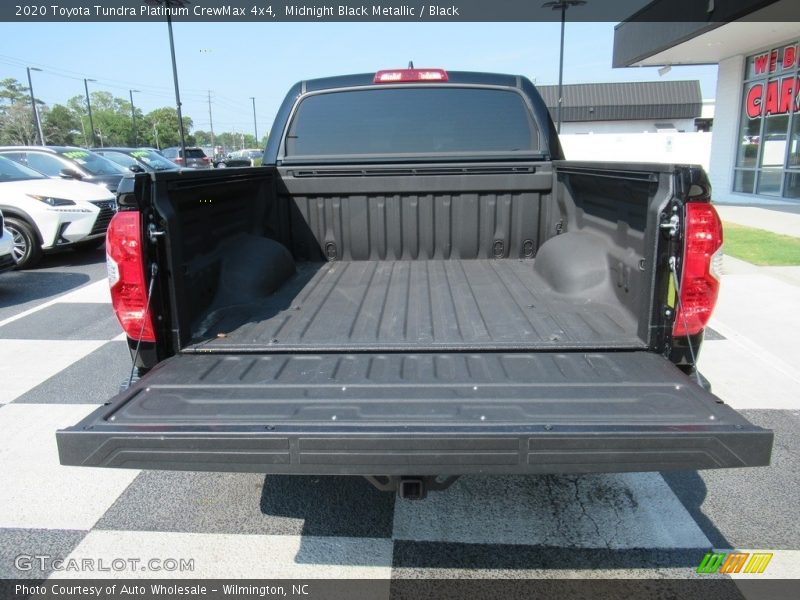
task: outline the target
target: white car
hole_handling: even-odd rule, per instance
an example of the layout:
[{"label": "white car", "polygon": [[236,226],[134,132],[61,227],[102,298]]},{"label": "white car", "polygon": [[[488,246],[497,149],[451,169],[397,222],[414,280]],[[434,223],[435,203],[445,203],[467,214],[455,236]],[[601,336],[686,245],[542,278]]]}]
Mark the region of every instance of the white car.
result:
[{"label": "white car", "polygon": [[12,255],[17,269],[33,266],[47,250],[68,247],[97,247],[104,237],[109,222],[116,211],[116,198],[106,187],[67,179],[53,179],[13,161],[0,157],[0,210],[4,215],[5,228],[10,231],[13,239]]},{"label": "white car", "polygon": [[0,210],[0,273],[11,269],[17,266],[12,254],[13,248],[13,240],[11,232],[4,228],[4,220],[2,212]]}]

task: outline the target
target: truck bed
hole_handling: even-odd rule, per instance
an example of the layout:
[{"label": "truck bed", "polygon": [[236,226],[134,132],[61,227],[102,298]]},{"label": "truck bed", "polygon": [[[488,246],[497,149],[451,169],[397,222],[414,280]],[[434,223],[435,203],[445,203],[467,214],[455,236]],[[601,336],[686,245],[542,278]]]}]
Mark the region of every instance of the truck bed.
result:
[{"label": "truck bed", "polygon": [[634,349],[643,347],[634,317],[620,305],[557,294],[533,270],[534,260],[450,260],[416,261],[341,261],[325,263],[298,263],[296,274],[268,298],[247,306],[231,306],[208,314],[197,333],[203,340],[184,349],[189,352],[244,352],[412,350],[417,351],[446,350],[483,351],[494,349]]}]

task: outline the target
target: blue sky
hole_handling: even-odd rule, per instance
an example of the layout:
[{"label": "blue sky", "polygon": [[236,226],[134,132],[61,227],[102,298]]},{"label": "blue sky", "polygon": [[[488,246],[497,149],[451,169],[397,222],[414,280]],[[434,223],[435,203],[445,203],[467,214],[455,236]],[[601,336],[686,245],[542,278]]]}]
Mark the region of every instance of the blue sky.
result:
[{"label": "blue sky", "polygon": [[[260,135],[269,130],[275,112],[289,86],[300,79],[405,66],[412,58],[416,66],[519,73],[544,84],[557,83],[560,25],[549,23],[176,23],[174,31],[184,114],[191,116],[197,129],[208,129],[207,89],[212,89],[212,106],[215,131],[252,131],[252,110],[249,97],[255,95]],[[172,79],[166,23],[61,23],[19,24],[1,23],[0,28],[0,78],[13,77],[25,82],[25,64],[40,67],[45,71],[33,73],[36,96],[49,104],[65,102],[69,97],[83,93],[83,76],[99,80],[90,84],[92,90],[105,90],[127,98],[129,88],[142,90],[133,97],[136,105],[146,111],[173,103]],[[700,79],[704,98],[714,98],[717,66],[674,67],[666,76],[660,78],[655,68],[611,69],[614,23],[567,23],[564,83]]]}]

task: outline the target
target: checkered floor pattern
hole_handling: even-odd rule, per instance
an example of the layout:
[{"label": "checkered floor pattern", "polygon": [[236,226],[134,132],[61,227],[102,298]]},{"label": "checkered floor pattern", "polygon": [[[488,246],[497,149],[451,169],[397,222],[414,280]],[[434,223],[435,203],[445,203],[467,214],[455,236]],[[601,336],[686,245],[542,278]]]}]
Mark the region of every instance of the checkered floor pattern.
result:
[{"label": "checkered floor pattern", "polygon": [[418,502],[407,502],[377,491],[361,478],[278,477],[249,474],[147,472],[63,467],[58,464],[54,431],[77,421],[115,393],[130,367],[126,344],[110,308],[107,285],[97,269],[91,281],[64,293],[14,304],[14,287],[0,282],[0,360],[0,577],[164,576],[147,572],[79,573],[16,569],[15,556],[41,554],[65,558],[194,558],[194,571],[170,575],[190,577],[371,577],[689,577],[709,548],[765,548],[783,551],[770,568],[773,574],[797,574],[800,522],[796,492],[800,487],[800,415],[796,372],[756,362],[753,376],[768,379],[775,406],[743,396],[732,379],[746,364],[754,368],[742,343],[724,332],[713,334],[703,350],[722,366],[715,382],[753,422],[776,429],[774,464],[770,468],[722,472],[529,477],[464,477],[448,490]]}]

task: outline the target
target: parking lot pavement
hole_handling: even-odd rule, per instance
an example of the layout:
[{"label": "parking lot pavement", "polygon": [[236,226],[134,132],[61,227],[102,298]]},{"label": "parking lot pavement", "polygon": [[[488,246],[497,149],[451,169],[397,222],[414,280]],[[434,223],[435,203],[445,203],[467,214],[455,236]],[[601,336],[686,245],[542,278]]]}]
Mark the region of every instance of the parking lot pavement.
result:
[{"label": "parking lot pavement", "polygon": [[57,572],[48,567],[18,570],[14,559],[21,554],[94,559],[194,559],[193,569],[167,573],[171,577],[611,577],[692,577],[707,549],[747,548],[776,552],[767,574],[797,577],[800,542],[800,434],[800,381],[787,327],[795,324],[792,283],[760,271],[724,275],[720,304],[699,363],[719,394],[757,424],[776,430],[772,467],[723,471],[528,477],[463,477],[448,490],[413,503],[377,491],[361,478],[263,476],[254,474],[148,472],[63,467],[58,464],[54,432],[73,423],[114,394],[130,367],[128,352],[110,307],[101,252],[79,258],[66,255],[38,270],[0,276],[0,468],[0,577],[164,577],[165,572],[140,570]]}]

